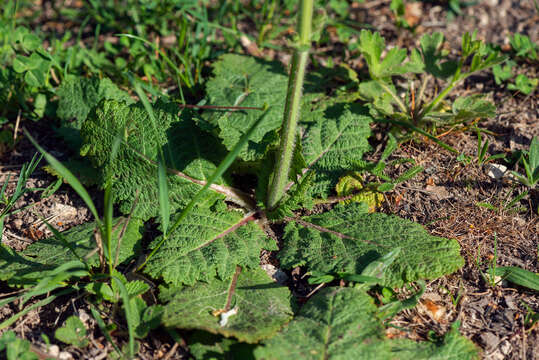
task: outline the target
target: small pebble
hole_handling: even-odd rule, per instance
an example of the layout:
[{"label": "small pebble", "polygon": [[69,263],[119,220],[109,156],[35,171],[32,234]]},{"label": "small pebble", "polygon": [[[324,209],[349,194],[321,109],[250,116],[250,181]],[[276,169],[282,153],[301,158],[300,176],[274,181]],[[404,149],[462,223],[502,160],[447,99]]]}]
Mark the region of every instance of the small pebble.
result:
[{"label": "small pebble", "polygon": [[262,267],[261,268],[278,283],[283,284],[288,280],[288,276],[280,269],[270,264],[265,264],[260,266]]},{"label": "small pebble", "polygon": [[501,349],[502,354],[506,355],[510,354],[511,350],[512,350],[512,346],[510,342],[506,340],[505,340],[499,345],[500,351]]},{"label": "small pebble", "polygon": [[487,175],[491,178],[495,180],[498,180],[502,178],[507,170],[507,167],[503,165],[499,164],[489,164],[487,168],[488,170]]},{"label": "small pebble", "polygon": [[50,345],[48,348],[48,354],[53,357],[58,357],[60,353],[60,350],[58,345]]},{"label": "small pebble", "polygon": [[73,356],[68,352],[63,351],[65,352],[60,352],[59,356],[58,354],[58,359],[63,360],[72,360],[73,358]]},{"label": "small pebble", "polygon": [[20,230],[22,227],[23,223],[22,219],[18,218],[12,221],[12,225],[13,225],[15,229]]}]

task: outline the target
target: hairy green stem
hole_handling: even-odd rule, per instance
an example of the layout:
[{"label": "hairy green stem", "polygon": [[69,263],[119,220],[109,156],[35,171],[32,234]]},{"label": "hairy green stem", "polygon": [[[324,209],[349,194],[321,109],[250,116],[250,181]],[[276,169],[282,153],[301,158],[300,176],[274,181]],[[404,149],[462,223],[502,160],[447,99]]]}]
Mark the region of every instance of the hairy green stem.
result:
[{"label": "hairy green stem", "polygon": [[299,43],[296,48],[293,55],[283,118],[283,123],[281,131],[281,139],[276,161],[274,175],[268,193],[267,205],[269,209],[274,209],[284,194],[285,187],[287,183],[295,145],[296,133],[297,125],[301,103],[302,89],[308,58],[310,43],[313,12],[313,0],[302,0],[298,20]]}]

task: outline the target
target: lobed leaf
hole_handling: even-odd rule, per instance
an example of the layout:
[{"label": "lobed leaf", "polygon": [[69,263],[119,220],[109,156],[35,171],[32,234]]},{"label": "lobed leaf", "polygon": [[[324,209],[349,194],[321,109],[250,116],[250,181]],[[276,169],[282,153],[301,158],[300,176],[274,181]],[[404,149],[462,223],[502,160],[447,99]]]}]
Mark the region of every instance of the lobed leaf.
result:
[{"label": "lobed leaf", "polygon": [[359,274],[367,264],[398,247],[402,249],[386,274],[384,285],[392,287],[399,287],[406,283],[420,279],[432,279],[454,271],[461,267],[464,262],[459,253],[459,246],[456,241],[429,235],[421,225],[395,216],[378,213],[368,214],[366,204],[353,203],[346,206],[340,205],[328,212],[299,219],[292,219],[285,229],[284,238],[284,248],[279,255],[282,268],[292,268],[298,266],[306,266],[308,270],[324,273],[346,272]]},{"label": "lobed leaf", "polygon": [[56,329],[55,334],[55,338],[67,344],[82,348],[89,344],[87,337],[87,332],[86,328],[84,324],[79,317],[75,316],[70,316],[65,322],[63,327]]},{"label": "lobed leaf", "polygon": [[[170,288],[161,292],[160,300],[166,303],[162,319],[163,326],[174,327],[185,329],[196,329],[203,330],[228,337],[232,336],[244,342],[253,343],[272,336],[290,319],[292,314],[291,303],[291,295],[288,289],[275,283],[261,268],[257,267],[253,269],[241,271],[234,285],[234,279],[225,280],[213,279],[206,283],[199,282],[194,287]],[[232,310],[226,322],[218,316],[212,315]]]},{"label": "lobed leaf", "polygon": [[454,121],[463,121],[470,120],[478,118],[488,118],[496,116],[496,108],[493,104],[488,101],[482,99],[481,96],[469,96],[467,97],[460,97],[454,102],[452,106],[452,110],[454,115]]},{"label": "lobed leaf", "polygon": [[425,71],[439,78],[447,78],[455,73],[458,65],[456,61],[447,60],[447,54],[441,50],[444,40],[444,35],[439,32],[434,32],[436,33],[423,35],[420,40],[421,50],[425,64]]},{"label": "lobed leaf", "polygon": [[385,39],[377,32],[373,33],[367,30],[362,30],[360,34],[358,48],[364,56],[368,66],[371,77],[375,80],[390,80],[391,76],[404,74],[408,72],[421,73],[424,69],[424,65],[417,53],[413,53],[408,62],[405,62],[407,55],[406,49],[396,48],[389,49],[383,60],[381,57],[383,50],[385,50]]}]

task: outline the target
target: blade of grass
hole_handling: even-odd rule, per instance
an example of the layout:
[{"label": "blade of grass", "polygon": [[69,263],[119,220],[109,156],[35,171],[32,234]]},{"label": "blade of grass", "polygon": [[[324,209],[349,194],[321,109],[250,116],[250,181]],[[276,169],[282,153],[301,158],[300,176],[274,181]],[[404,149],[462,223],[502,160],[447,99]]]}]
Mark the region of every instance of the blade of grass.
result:
[{"label": "blade of grass", "polygon": [[[113,274],[115,259],[113,252],[113,244],[112,240],[113,232],[113,214],[114,194],[112,191],[112,174],[109,174],[105,188],[104,201],[104,207],[103,228],[102,239],[104,239],[106,248],[107,260],[110,275]],[[117,155],[122,138],[120,134],[126,130],[123,130],[116,135],[112,144],[110,158],[112,162]]]},{"label": "blade of grass", "polygon": [[69,288],[59,292],[33,304],[27,307],[23,310],[19,312],[11,317],[0,323],[0,330],[4,329],[11,325],[21,317],[25,315],[34,309],[36,309],[46,305],[50,303],[59,297],[70,293],[75,290]]},{"label": "blade of grass", "polygon": [[114,197],[112,191],[111,181],[109,179],[105,187],[104,200],[104,208],[103,227],[102,238],[104,242],[106,258],[109,268],[109,273],[112,274],[113,267],[112,242],[112,230],[113,208],[113,201]]},{"label": "blade of grass", "polygon": [[493,269],[489,269],[490,275],[495,276],[501,276],[506,280],[515,284],[537,291],[539,291],[539,275],[530,271],[518,267],[512,266],[508,266],[506,267],[498,267]]},{"label": "blade of grass", "polygon": [[43,276],[36,285],[27,292],[22,295],[20,306],[33,297],[45,294],[58,288],[64,287],[63,283],[72,277],[82,278],[88,276],[89,274],[86,264],[77,260],[72,260],[44,273]]},{"label": "blade of grass", "polygon": [[[154,43],[141,37],[130,34],[116,34],[116,36],[129,38],[141,41],[145,44],[152,47],[154,51],[157,51],[167,64],[172,68],[185,84],[189,89],[194,85],[191,81],[190,78],[185,75],[165,52],[164,52]],[[177,53],[176,54],[182,62],[186,69],[188,68],[188,64],[184,57]],[[177,85],[181,88],[181,84]]]},{"label": "blade of grass", "polygon": [[458,154],[460,153],[454,148],[444,143],[434,136],[423,130],[409,123],[397,120],[391,119],[385,119],[379,118],[381,119],[375,119],[376,122],[389,123],[407,128],[411,130],[419,133],[425,136],[443,148],[449,151]]},{"label": "blade of grass", "polygon": [[90,305],[90,309],[93,316],[98,326],[109,343],[112,344],[113,348],[119,355],[123,355],[121,351],[117,345],[114,342],[103,320],[100,316],[98,312],[94,307],[94,306]]}]

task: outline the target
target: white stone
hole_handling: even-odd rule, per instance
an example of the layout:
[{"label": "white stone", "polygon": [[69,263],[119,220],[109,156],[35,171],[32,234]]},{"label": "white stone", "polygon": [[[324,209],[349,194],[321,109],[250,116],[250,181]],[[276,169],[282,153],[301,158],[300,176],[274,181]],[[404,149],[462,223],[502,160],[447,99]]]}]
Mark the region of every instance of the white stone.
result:
[{"label": "white stone", "polygon": [[73,360],[73,356],[68,352],[62,351],[64,352],[60,352],[59,356],[58,354],[58,359],[61,360]]},{"label": "white stone", "polygon": [[288,276],[280,269],[276,267],[271,264],[263,264],[265,265],[261,265],[261,268],[271,277],[277,282],[280,284],[285,284],[288,279]]},{"label": "white stone", "polygon": [[499,164],[488,164],[488,170],[487,175],[491,178],[497,180],[501,179],[504,175],[507,170],[507,167],[503,165]]},{"label": "white stone", "polygon": [[58,357],[60,350],[58,345],[50,345],[48,348],[48,354],[53,357]]}]

